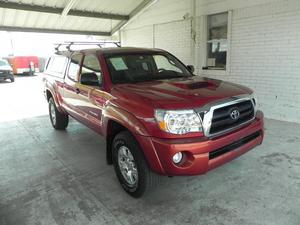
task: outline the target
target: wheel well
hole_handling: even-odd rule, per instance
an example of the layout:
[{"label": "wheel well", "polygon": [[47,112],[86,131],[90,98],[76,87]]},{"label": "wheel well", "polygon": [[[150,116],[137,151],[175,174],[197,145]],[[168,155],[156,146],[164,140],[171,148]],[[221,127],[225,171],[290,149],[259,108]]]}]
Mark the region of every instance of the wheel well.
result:
[{"label": "wheel well", "polygon": [[47,100],[49,103],[49,99],[52,97],[53,97],[50,91],[48,89],[46,92]]},{"label": "wheel well", "polygon": [[113,140],[116,135],[122,131],[128,130],[128,129],[117,122],[113,121],[114,120],[109,120],[108,122],[107,129],[106,146],[106,159],[108,164],[112,164],[112,146]]}]

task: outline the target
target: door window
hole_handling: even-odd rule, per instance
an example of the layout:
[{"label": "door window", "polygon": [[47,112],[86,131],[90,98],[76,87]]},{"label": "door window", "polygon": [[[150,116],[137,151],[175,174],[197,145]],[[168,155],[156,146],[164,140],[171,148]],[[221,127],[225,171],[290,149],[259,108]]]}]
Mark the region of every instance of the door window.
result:
[{"label": "door window", "polygon": [[94,86],[102,86],[102,74],[101,69],[98,58],[96,55],[90,54],[91,55],[86,55],[84,58],[83,65],[82,63],[81,76],[80,83],[87,85]]},{"label": "door window", "polygon": [[82,55],[78,54],[77,55],[73,55],[71,58],[71,61],[69,67],[68,73],[68,77],[72,80],[76,82],[78,81],[78,76],[80,68],[80,64],[82,59]]}]

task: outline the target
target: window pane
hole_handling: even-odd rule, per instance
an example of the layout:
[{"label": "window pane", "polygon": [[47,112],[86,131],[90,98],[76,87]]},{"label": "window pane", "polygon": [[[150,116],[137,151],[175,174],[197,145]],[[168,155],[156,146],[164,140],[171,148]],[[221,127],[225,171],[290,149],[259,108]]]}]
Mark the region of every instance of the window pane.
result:
[{"label": "window pane", "polygon": [[65,65],[66,61],[66,57],[60,56],[56,56],[52,58],[48,69],[49,69],[49,71],[61,74],[64,72]]},{"label": "window pane", "polygon": [[227,41],[228,19],[228,13],[221,13],[223,14],[210,15],[207,19],[208,32],[207,49],[207,65],[206,65],[208,69],[212,68],[213,69],[226,69],[227,47]]},{"label": "window pane", "polygon": [[224,13],[220,14],[212,15],[208,16],[208,40],[212,40],[216,39],[218,40],[223,39],[227,39],[227,35],[228,17],[228,13]]},{"label": "window pane", "polygon": [[84,59],[83,65],[82,67],[83,73],[84,71],[86,72],[90,72],[101,73],[100,65],[98,59],[95,55],[86,55]]},{"label": "window pane", "polygon": [[69,68],[68,74],[69,78],[70,78],[75,81],[78,81],[77,77],[79,72],[81,59],[82,59],[82,55],[75,55],[73,56],[72,56]]},{"label": "window pane", "polygon": [[157,80],[177,78],[191,76],[191,73],[174,57],[168,54],[155,54],[135,53],[137,54],[121,55],[109,57],[106,60],[109,68],[112,81],[114,84],[125,83],[131,83],[153,81]]},{"label": "window pane", "polygon": [[208,52],[207,65],[209,67],[217,67],[222,69],[226,69],[226,65],[227,49],[227,42],[211,42],[213,43],[208,43],[208,47],[207,54]]},{"label": "window pane", "polygon": [[179,68],[176,66],[175,62],[174,62],[171,60],[162,55],[158,55],[154,56],[154,57],[156,64],[158,70],[166,70],[173,71],[181,73],[183,73],[183,71]]},{"label": "window pane", "polygon": [[0,60],[0,66],[5,66],[9,65],[7,61],[5,60]]},{"label": "window pane", "polygon": [[97,75],[99,84],[102,84],[102,77],[101,70],[100,66],[99,61],[96,55],[86,55],[83,62],[81,74],[84,74],[93,73]]}]

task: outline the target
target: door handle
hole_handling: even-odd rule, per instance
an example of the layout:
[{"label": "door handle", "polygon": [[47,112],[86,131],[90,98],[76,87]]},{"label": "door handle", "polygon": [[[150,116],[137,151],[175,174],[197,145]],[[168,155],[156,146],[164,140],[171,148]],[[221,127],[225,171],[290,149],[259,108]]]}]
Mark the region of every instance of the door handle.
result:
[{"label": "door handle", "polygon": [[79,94],[80,93],[80,89],[78,88],[75,89],[76,94]]}]

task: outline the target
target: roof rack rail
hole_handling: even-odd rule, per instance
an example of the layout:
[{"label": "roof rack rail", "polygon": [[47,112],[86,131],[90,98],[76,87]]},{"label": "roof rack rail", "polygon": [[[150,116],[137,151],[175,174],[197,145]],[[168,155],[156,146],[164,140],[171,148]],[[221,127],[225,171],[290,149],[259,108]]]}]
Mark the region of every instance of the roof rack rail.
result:
[{"label": "roof rack rail", "polygon": [[60,52],[60,47],[64,46],[67,51],[72,51],[71,47],[74,46],[78,45],[87,46],[92,45],[100,47],[98,48],[103,48],[108,44],[113,44],[117,47],[121,47],[121,46],[120,42],[114,41],[107,41],[89,42],[78,41],[80,42],[73,41],[75,42],[71,41],[73,42],[67,42],[55,44],[56,46],[55,48],[56,52]]}]

